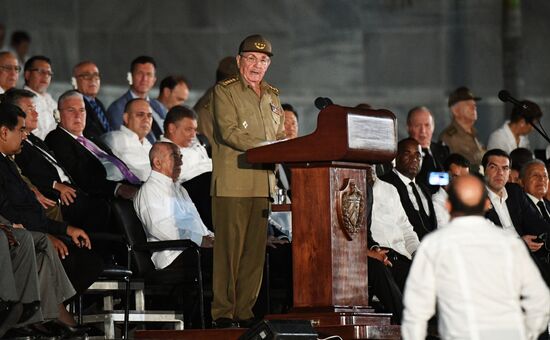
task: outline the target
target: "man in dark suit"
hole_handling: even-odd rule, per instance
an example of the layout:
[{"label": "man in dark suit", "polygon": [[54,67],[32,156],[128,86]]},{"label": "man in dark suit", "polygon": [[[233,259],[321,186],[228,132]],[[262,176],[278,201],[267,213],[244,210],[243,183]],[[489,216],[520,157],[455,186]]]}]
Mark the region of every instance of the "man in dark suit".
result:
[{"label": "man in dark suit", "polygon": [[4,94],[4,102],[16,105],[27,114],[25,120],[27,138],[23,143],[22,151],[14,157],[22,172],[42,194],[54,201],[59,202],[64,220],[72,224],[81,226],[89,232],[103,230],[107,228],[110,210],[108,202],[104,199],[96,197],[91,197],[86,193],[80,190],[74,185],[69,173],[61,166],[48,146],[38,137],[31,132],[36,128],[39,114],[35,109],[33,101],[35,94],[27,90],[11,89]]},{"label": "man in dark suit", "polygon": [[[49,234],[50,239],[62,259],[63,266],[75,289],[80,293],[89,287],[97,278],[102,269],[103,264],[100,258],[90,251],[91,243],[87,234],[81,229],[64,222],[55,221],[47,218],[42,207],[36,199],[34,194],[23,180],[12,157],[21,151],[22,143],[26,137],[25,126],[25,113],[18,107],[10,104],[0,103],[0,137],[0,150],[1,154],[0,159],[0,214],[12,222],[24,225],[28,230],[41,232]],[[70,238],[65,242],[59,238]]]},{"label": "man in dark suit", "polygon": [[443,166],[445,159],[449,156],[449,151],[447,147],[439,142],[432,142],[432,138],[434,130],[434,123],[433,116],[427,107],[421,106],[412,108],[408,113],[407,118],[407,130],[410,137],[418,141],[422,149],[423,156],[422,165],[419,173],[416,177],[417,181],[426,186],[429,190],[430,194],[434,194],[439,188],[439,186],[429,184],[429,172],[444,172]]},{"label": "man in dark suit", "polygon": [[420,240],[422,240],[423,236],[437,228],[437,221],[430,193],[425,186],[414,181],[419,172],[422,155],[419,143],[414,138],[407,138],[399,141],[396,159],[396,167],[390,172],[379,178],[395,186],[399,194],[402,206],[404,208],[408,218]]},{"label": "man in dark suit", "polygon": [[109,121],[113,130],[118,130],[123,122],[123,114],[126,103],[132,99],[139,98],[147,99],[153,111],[153,122],[151,131],[146,138],[153,144],[163,133],[163,120],[165,119],[166,113],[161,104],[155,99],[148,98],[149,92],[153,87],[156,81],[156,62],[152,57],[146,56],[140,56],[132,61],[130,69],[129,78],[130,87],[128,91],[110,105],[107,112]]},{"label": "man in dark suit", "polygon": [[73,68],[73,85],[84,97],[86,112],[86,124],[83,135],[90,140],[95,141],[102,135],[112,130],[111,126],[107,117],[107,111],[104,105],[97,97],[100,87],[100,74],[97,66],[92,61],[82,61]]},{"label": "man in dark suit", "polygon": [[[510,171],[510,160],[509,156],[505,151],[498,149],[493,149],[486,152],[482,160],[482,165],[485,170],[485,181],[487,186],[492,207],[486,213],[486,217],[496,225],[513,234],[518,235],[522,238],[531,252],[535,261],[540,269],[544,269],[544,265],[540,264],[537,254],[545,244],[537,240],[537,235],[550,232],[550,224],[544,220],[540,212],[534,205],[523,191],[520,186],[514,183],[507,183]],[[545,270],[540,270],[543,277],[550,287],[550,277]]]},{"label": "man in dark suit", "polygon": [[118,196],[123,198],[130,199],[134,196],[141,182],[128,168],[123,162],[112,154],[109,149],[99,142],[93,142],[83,136],[83,131],[85,127],[86,115],[85,106],[82,94],[72,89],[61,95],[58,102],[61,121],[57,128],[48,134],[45,142],[55,154],[60,165],[70,173],[75,185],[90,195],[108,198]]}]

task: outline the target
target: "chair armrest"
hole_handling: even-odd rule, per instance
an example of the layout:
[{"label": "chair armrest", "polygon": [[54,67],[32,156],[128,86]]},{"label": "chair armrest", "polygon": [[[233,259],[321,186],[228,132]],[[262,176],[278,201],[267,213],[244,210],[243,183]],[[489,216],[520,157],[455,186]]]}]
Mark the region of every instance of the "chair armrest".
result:
[{"label": "chair armrest", "polygon": [[159,241],[149,242],[143,244],[136,244],[132,247],[137,251],[144,250],[154,251],[167,250],[173,249],[171,250],[183,250],[189,248],[199,248],[195,243],[188,239],[182,240]]}]

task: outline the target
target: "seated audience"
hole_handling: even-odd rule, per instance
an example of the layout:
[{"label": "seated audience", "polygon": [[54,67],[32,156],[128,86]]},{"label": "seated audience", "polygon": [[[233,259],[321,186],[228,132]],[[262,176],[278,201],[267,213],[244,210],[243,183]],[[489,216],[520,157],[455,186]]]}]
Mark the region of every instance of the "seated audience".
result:
[{"label": "seated audience", "polygon": [[428,233],[437,228],[437,222],[432,201],[428,189],[418,182],[417,184],[415,179],[420,170],[420,165],[422,157],[420,146],[416,139],[408,138],[400,141],[397,148],[396,165],[394,169],[379,178],[393,185],[399,193],[401,204],[407,215],[408,219],[417,235],[420,240]]},{"label": "seated audience", "polygon": [[[508,154],[502,150],[498,149],[494,149],[487,151],[483,158],[482,163],[485,170],[485,180],[488,191],[488,196],[491,203],[491,207],[484,215],[495,224],[511,234],[522,238],[531,252],[534,253],[538,251],[543,247],[544,243],[537,240],[537,235],[550,231],[550,224],[543,219],[538,211],[529,200],[519,185],[512,183],[507,183],[510,170],[510,158]],[[550,287],[550,276],[546,276],[543,271],[543,276]],[[539,260],[535,257],[533,257],[536,262]]]},{"label": "seated audience", "polygon": [[476,104],[481,98],[475,97],[471,91],[465,87],[459,87],[450,94],[448,100],[448,106],[452,115],[452,121],[450,125],[442,131],[438,139],[449,147],[450,153],[457,153],[463,155],[471,164],[471,172],[478,172],[481,161],[485,150],[477,138],[477,132],[474,126],[477,119],[477,108]]},{"label": "seated audience", "polygon": [[[184,188],[178,184],[179,173],[182,165],[182,159],[178,146],[172,143],[159,142],[154,144],[149,154],[152,170],[151,175],[138,192],[134,200],[134,207],[139,218],[143,224],[149,241],[159,241],[183,239],[188,239],[200,246],[212,248],[214,240],[214,234],[209,231],[202,221],[194,205]],[[176,267],[185,261],[180,250],[165,250],[158,252],[154,252],[151,258],[157,269],[162,269],[169,266]]]},{"label": "seated audience", "polygon": [[109,122],[107,118],[107,111],[103,103],[97,98],[100,88],[100,74],[97,66],[92,61],[82,61],[73,68],[73,86],[75,86],[76,90],[83,94],[86,111],[86,125],[83,134],[86,138],[94,141],[102,135],[112,130]]},{"label": "seated audience", "polygon": [[90,196],[75,186],[70,176],[59,163],[56,158],[46,144],[32,132],[37,126],[39,113],[35,109],[33,102],[35,94],[26,90],[10,89],[3,96],[3,102],[16,105],[26,113],[25,124],[27,139],[23,141],[23,147],[20,153],[15,156],[15,161],[20,168],[23,176],[29,179],[32,185],[41,193],[56,204],[62,202],[57,207],[61,209],[61,215],[57,220],[66,221],[72,224],[81,226],[88,232],[104,230],[107,226],[110,212],[109,204],[106,200]]},{"label": "seated audience", "polygon": [[510,153],[511,163],[511,167],[510,174],[508,182],[511,183],[515,183],[520,184],[520,172],[523,166],[529,161],[534,159],[534,155],[529,149],[523,148],[516,148]]},{"label": "seated audience", "polygon": [[94,143],[82,135],[85,127],[86,117],[85,105],[82,94],[74,90],[66,92],[60,96],[58,103],[61,121],[57,128],[48,134],[45,141],[48,146],[55,154],[60,165],[70,174],[76,186],[91,195],[107,198],[118,196],[123,198],[130,199],[134,196],[137,190],[136,186],[141,184],[140,179],[134,174],[129,169],[122,161],[112,154],[108,148],[99,142]]},{"label": "seated audience", "polygon": [[107,110],[107,115],[110,125],[113,130],[119,130],[123,122],[123,116],[126,103],[132,99],[139,98],[147,100],[151,106],[153,117],[152,129],[146,138],[153,144],[162,134],[163,121],[165,117],[162,107],[156,99],[149,99],[149,92],[153,87],[156,81],[156,62],[152,57],[146,56],[139,56],[132,61],[130,68],[130,73],[128,74],[130,87],[127,92],[112,103]]},{"label": "seated audience", "polygon": [[477,177],[466,175],[456,179],[450,184],[448,205],[453,219],[446,227],[426,236],[419,247],[408,278],[404,298],[405,307],[401,332],[403,339],[425,340],[428,320],[437,313],[439,336],[444,339],[536,339],[541,332],[548,329],[550,297],[548,289],[543,283],[524,246],[517,238],[497,228],[482,216],[488,207],[487,190]]},{"label": "seated audience", "polygon": [[413,256],[420,242],[417,234],[414,230],[401,203],[399,194],[396,188],[390,183],[377,179],[375,174],[373,174],[373,195],[372,222],[370,228],[372,237],[379,247],[383,249],[389,259],[391,268],[390,269],[397,284],[401,291],[403,291]]},{"label": "seated audience", "polygon": [[6,52],[0,52],[0,93],[3,93],[8,90],[15,87],[18,79],[21,68],[17,59],[15,55],[11,52],[4,51]]},{"label": "seated audience", "polygon": [[418,141],[422,149],[423,156],[421,169],[416,178],[418,182],[426,186],[429,190],[430,194],[434,194],[440,187],[436,185],[429,185],[429,176],[430,172],[439,172],[443,171],[443,163],[449,154],[448,147],[439,142],[433,142],[432,138],[435,126],[433,116],[429,109],[423,106],[410,109],[407,116],[407,130],[410,137]]},{"label": "seated audience", "polygon": [[152,120],[152,113],[149,104],[146,100],[139,98],[128,101],[125,107],[123,118],[123,124],[119,130],[110,132],[102,136],[101,139],[112,151],[114,155],[121,159],[128,167],[141,181],[145,181],[149,177],[151,170],[148,157],[149,152],[152,146],[150,142],[145,138],[151,130]]},{"label": "seated audience", "polygon": [[186,79],[182,76],[168,76],[161,81],[159,87],[159,94],[157,100],[160,104],[162,108],[162,116],[165,118],[168,111],[173,107],[177,105],[183,105],[189,96],[189,87]]},{"label": "seated audience", "polygon": [[38,127],[32,132],[41,139],[44,139],[49,132],[55,129],[57,123],[54,114],[57,108],[57,104],[50,94],[47,91],[52,79],[53,74],[51,66],[51,62],[49,58],[44,56],[33,56],[25,63],[24,68],[25,89],[33,92],[36,96],[34,100],[36,106],[36,110],[39,114],[38,119]]},{"label": "seated audience", "polygon": [[25,113],[18,107],[10,104],[0,103],[0,132],[5,138],[0,139],[0,151],[2,155],[0,159],[0,213],[11,222],[24,225],[27,230],[47,233],[57,252],[62,259],[63,266],[76,291],[80,293],[87,289],[97,278],[103,267],[101,259],[91,250],[91,243],[86,231],[64,222],[55,221],[46,217],[43,209],[28,186],[23,180],[12,157],[21,151],[22,142],[26,137],[25,128]]},{"label": "seated audience", "polygon": [[196,138],[197,122],[197,116],[191,109],[183,106],[173,106],[167,114],[164,124],[165,134],[160,141],[175,143],[179,147],[182,157],[183,163],[181,167],[181,173],[178,180],[184,187],[195,204],[204,223],[213,231],[210,190],[210,186],[212,170],[212,160],[208,157],[206,149]]},{"label": "seated audience", "polygon": [[492,132],[489,138],[487,146],[488,149],[500,149],[510,154],[515,148],[523,148],[530,149],[530,145],[528,136],[533,130],[531,123],[538,123],[542,116],[542,112],[538,106],[538,105],[530,101],[522,101],[521,104],[527,106],[527,110],[517,105],[514,105],[509,121],[506,121],[502,127]]},{"label": "seated audience", "polygon": [[[449,179],[449,185],[455,179],[460,176],[463,176],[469,174],[470,163],[466,158],[458,154],[450,154],[444,162],[444,170],[448,173]],[[438,228],[445,226],[450,220],[450,214],[446,206],[448,198],[447,189],[448,191],[448,185],[440,188],[436,193],[432,195],[432,200],[437,219]]]}]

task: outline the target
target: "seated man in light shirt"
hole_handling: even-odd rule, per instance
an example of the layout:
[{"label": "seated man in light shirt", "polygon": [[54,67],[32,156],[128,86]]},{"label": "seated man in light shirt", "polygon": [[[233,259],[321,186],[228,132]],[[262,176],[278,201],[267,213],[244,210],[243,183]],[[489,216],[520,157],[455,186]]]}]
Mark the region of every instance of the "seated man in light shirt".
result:
[{"label": "seated man in light shirt", "polygon": [[[443,164],[444,170],[449,174],[449,184],[457,177],[469,174],[470,163],[464,156],[454,153],[449,155]],[[432,195],[432,201],[434,206],[434,210],[436,214],[438,228],[446,225],[450,220],[450,214],[446,207],[446,203],[448,199],[447,188],[448,190],[448,185],[444,187],[440,187],[438,191]]]},{"label": "seated man in light shirt", "polygon": [[403,291],[405,283],[410,267],[412,258],[420,242],[418,236],[414,230],[401,203],[399,194],[394,186],[377,178],[373,172],[374,185],[373,183],[373,202],[371,231],[373,239],[377,242],[380,248],[388,248],[387,253],[388,259],[391,263],[391,272],[399,288]]},{"label": "seated man in light shirt", "polygon": [[151,130],[152,122],[152,112],[149,104],[145,99],[137,98],[128,101],[125,107],[123,117],[123,124],[120,128],[120,130],[108,132],[101,137],[102,141],[108,146],[115,155],[123,161],[129,168],[141,181],[145,181],[149,177],[151,170],[148,155],[152,146],[146,137]]},{"label": "seated man in light shirt", "polygon": [[165,135],[161,137],[161,141],[175,143],[179,148],[182,155],[183,163],[179,180],[187,191],[192,200],[195,204],[203,221],[208,228],[213,230],[210,190],[210,186],[212,170],[212,161],[209,157],[205,148],[196,137],[197,125],[197,116],[195,112],[189,108],[177,105],[171,108],[167,114],[164,123],[164,127]]},{"label": "seated man in light shirt", "polygon": [[[177,181],[181,170],[182,163],[179,149],[174,143],[158,142],[152,148],[149,154],[152,170],[151,175],[139,190],[134,200],[134,207],[140,220],[143,224],[149,241],[159,241],[183,239],[189,239],[198,245],[205,248],[212,248],[214,240],[214,234],[208,231],[186,191]],[[153,253],[152,260],[158,270],[168,267],[179,267],[184,261],[182,251],[172,250],[168,250]]]}]

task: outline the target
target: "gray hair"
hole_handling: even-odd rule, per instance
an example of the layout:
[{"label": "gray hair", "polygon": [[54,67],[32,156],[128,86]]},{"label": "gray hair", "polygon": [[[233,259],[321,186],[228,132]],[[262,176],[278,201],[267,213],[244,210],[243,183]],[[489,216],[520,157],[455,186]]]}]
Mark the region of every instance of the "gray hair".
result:
[{"label": "gray hair", "polygon": [[544,162],[538,159],[534,159],[529,161],[524,164],[520,171],[520,178],[524,180],[528,169],[533,165],[535,164],[539,164],[546,168],[546,166]]},{"label": "gray hair", "polygon": [[58,109],[60,109],[64,102],[70,98],[77,97],[83,100],[83,95],[79,92],[75,90],[68,90],[61,95],[58,100]]}]

